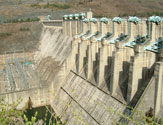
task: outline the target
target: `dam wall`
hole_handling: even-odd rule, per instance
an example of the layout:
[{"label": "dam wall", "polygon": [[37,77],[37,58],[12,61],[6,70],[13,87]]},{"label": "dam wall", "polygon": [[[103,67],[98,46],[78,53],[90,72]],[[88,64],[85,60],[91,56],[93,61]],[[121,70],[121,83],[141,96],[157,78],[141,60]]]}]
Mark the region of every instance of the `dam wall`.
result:
[{"label": "dam wall", "polygon": [[[159,93],[153,88],[148,87],[155,82],[160,85],[158,81],[154,79],[154,72],[156,72],[156,62],[161,58],[157,56],[162,52],[160,47],[156,46],[157,52],[154,48],[156,43],[163,44],[158,40],[162,40],[162,21],[158,24],[142,19],[137,22],[122,19],[120,23],[115,21],[109,20],[102,20],[93,18],[86,21],[86,20],[82,22],[83,28],[78,35],[74,36],[74,47],[73,51],[67,59],[66,62],[71,59],[71,67],[67,62],[66,64],[69,69],[71,73],[67,75],[66,80],[61,86],[61,90],[55,98],[56,99],[52,105],[55,111],[61,114],[61,111],[65,116],[59,115],[63,121],[67,118],[68,124],[74,124],[74,117],[77,115],[67,115],[73,110],[71,109],[76,109],[82,114],[82,118],[86,121],[85,117],[85,113],[91,117],[91,122],[95,124],[101,124],[102,122],[92,114],[95,111],[89,112],[87,106],[82,108],[85,104],[79,101],[87,95],[84,91],[82,96],[83,88],[79,88],[86,82],[81,82],[70,76],[79,77],[98,90],[114,100],[118,100],[122,104],[126,106],[130,106],[134,108],[138,101],[142,101],[141,97],[143,92],[145,98],[148,102],[149,100],[146,92],[152,90],[154,94]],[[161,105],[159,101],[157,102],[153,96],[151,103],[151,107],[157,112],[161,112]],[[69,107],[63,111],[60,107],[61,104],[64,108],[66,103]],[[70,88],[66,88],[67,84],[71,83]],[[57,96],[59,96],[61,100],[56,101]],[[160,91],[158,99],[160,101]],[[100,113],[100,111],[97,111],[96,114]],[[161,73],[157,76],[161,77]],[[88,106],[91,102],[87,102]],[[73,107],[74,105],[78,105],[77,107]],[[78,110],[78,106],[82,109]],[[63,104],[60,102],[67,102]],[[149,106],[145,109],[148,110]],[[62,97],[62,94],[66,96]],[[125,110],[123,108],[123,113]],[[70,91],[69,89],[73,89]],[[109,105],[112,108],[113,107]]]},{"label": "dam wall", "polygon": [[[1,96],[6,96],[10,104],[24,94],[24,97],[20,107],[24,107],[29,100],[29,96],[34,106],[35,107],[48,104],[53,108],[57,116],[64,122],[69,125],[84,124],[102,125],[115,124],[122,121],[120,114],[126,114],[130,116],[136,117],[128,107],[132,107],[134,112],[136,109],[141,110],[141,105],[145,99],[146,104],[150,103],[145,109],[146,113],[150,107],[153,108],[155,117],[159,116],[163,116],[162,109],[163,105],[162,98],[162,77],[163,75],[162,70],[163,50],[162,52],[163,31],[162,22],[158,22],[131,17],[124,19],[117,17],[112,19],[104,18],[98,19],[92,17],[92,12],[87,13],[64,15],[62,21],[58,23],[57,21],[47,21],[43,22],[43,26],[38,51],[32,54],[32,64],[24,67],[27,68],[32,67],[32,71],[20,68],[21,63],[14,62],[10,63],[6,63],[6,60],[0,61],[7,65],[5,70],[1,72],[6,72],[7,76],[11,77],[9,85],[16,84],[13,82],[18,81],[16,75],[22,76],[21,74],[16,72],[18,66],[27,77],[24,77],[24,81],[23,88],[26,84],[25,80],[33,78],[33,74],[38,74],[34,77],[37,78],[37,87],[30,87],[31,81],[27,89],[22,88],[18,89],[17,87],[0,95]],[[8,75],[10,71],[14,71],[12,75]]]}]

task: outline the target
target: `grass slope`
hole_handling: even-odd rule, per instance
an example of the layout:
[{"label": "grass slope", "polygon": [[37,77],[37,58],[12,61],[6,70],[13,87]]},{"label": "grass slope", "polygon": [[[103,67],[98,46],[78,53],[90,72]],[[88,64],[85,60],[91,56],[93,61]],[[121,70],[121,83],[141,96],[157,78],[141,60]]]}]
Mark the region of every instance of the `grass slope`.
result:
[{"label": "grass slope", "polygon": [[95,16],[112,16],[110,17],[117,16],[126,16],[130,15],[145,16],[155,15],[159,15],[163,16],[163,0],[83,0],[83,2],[82,1],[77,5],[80,10],[85,9],[91,8],[92,10],[95,14]]}]

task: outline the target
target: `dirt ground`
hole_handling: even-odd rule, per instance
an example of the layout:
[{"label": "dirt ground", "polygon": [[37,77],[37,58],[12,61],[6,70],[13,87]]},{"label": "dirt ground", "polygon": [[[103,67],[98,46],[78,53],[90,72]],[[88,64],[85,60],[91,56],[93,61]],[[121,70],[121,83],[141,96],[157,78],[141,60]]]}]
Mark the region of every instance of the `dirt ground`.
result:
[{"label": "dirt ground", "polygon": [[62,15],[69,13],[74,12],[88,11],[90,7],[94,13],[95,16],[106,16],[110,17],[119,16],[127,16],[131,15],[146,16],[154,15],[154,14],[163,16],[163,7],[162,9],[163,4],[163,0],[62,0],[67,2],[61,3],[70,6],[70,8],[66,9],[61,8],[59,9],[54,7],[44,8],[45,7],[40,8],[40,5],[46,5],[48,1],[49,4],[58,4],[58,1],[62,1],[60,0],[12,0],[0,0],[0,21],[8,18],[23,17],[39,16],[43,15],[45,16],[49,14],[51,14],[53,19],[62,18]]},{"label": "dirt ground", "polygon": [[15,23],[1,24],[0,27],[0,55],[5,53],[5,51],[9,51],[20,50],[24,49],[27,52],[32,52],[37,50],[39,45],[39,43],[38,43],[40,38],[42,26],[43,25],[38,22],[30,22],[26,23]]}]

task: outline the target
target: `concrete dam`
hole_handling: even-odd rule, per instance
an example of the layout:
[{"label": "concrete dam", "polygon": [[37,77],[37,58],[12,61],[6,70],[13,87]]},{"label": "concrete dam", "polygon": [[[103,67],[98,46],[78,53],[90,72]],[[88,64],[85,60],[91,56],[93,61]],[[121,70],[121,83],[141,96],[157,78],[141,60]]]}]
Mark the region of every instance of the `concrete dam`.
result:
[{"label": "concrete dam", "polygon": [[151,108],[153,111],[153,116],[156,120],[163,116],[163,18],[156,16],[154,16],[147,19],[145,18],[130,17],[126,19],[124,18],[116,17],[112,19],[105,18],[94,18],[92,12],[89,12],[77,14],[63,15],[63,20],[50,20],[42,21],[42,33],[40,38],[38,51],[34,52],[25,52],[21,50],[18,52],[7,52],[3,55],[0,55],[0,97],[4,97],[10,103],[12,103],[20,98],[22,99],[21,103],[18,105],[18,109],[24,108],[30,98],[32,102],[32,107],[37,107],[46,105],[50,105],[64,124],[65,121],[67,125],[85,124],[92,125],[105,125],[116,124],[119,122],[126,124],[135,124],[135,123],[122,117],[124,114],[141,122],[141,118],[137,114],[138,111],[143,111],[145,115]]}]

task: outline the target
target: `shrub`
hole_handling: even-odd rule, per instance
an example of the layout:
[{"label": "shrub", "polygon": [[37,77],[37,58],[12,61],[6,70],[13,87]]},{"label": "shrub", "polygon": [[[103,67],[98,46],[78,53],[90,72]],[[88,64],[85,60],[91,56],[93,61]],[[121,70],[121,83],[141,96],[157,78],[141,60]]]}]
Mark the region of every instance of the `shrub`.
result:
[{"label": "shrub", "polygon": [[79,4],[84,4],[84,2],[83,1],[79,1]]},{"label": "shrub", "polygon": [[13,34],[6,32],[2,32],[4,33],[0,33],[0,37],[7,37],[12,35]]},{"label": "shrub", "polygon": [[63,9],[67,9],[71,7],[70,5],[66,4],[61,5],[59,4],[51,4],[47,3],[49,4],[44,5],[44,8],[52,8]]},{"label": "shrub", "polygon": [[18,30],[23,31],[29,31],[31,30],[27,27],[22,27]]},{"label": "shrub", "polygon": [[37,4],[31,4],[31,7],[40,8],[41,8],[41,5]]},{"label": "shrub", "polygon": [[[31,117],[32,118],[28,118],[26,114],[25,113],[26,109],[24,110],[18,110],[16,109],[19,104],[20,104],[22,100],[20,99],[16,102],[12,104],[8,104],[8,102],[4,100],[6,99],[4,98],[0,98],[0,125],[18,125],[16,124],[25,125],[32,125],[36,124],[38,125],[40,120],[44,124],[46,124],[47,116],[49,112],[51,115],[50,119],[49,120],[49,124],[58,125],[62,125],[61,121],[60,121],[59,117],[56,116],[47,105],[46,108],[46,112],[44,116],[46,117],[42,119],[37,119],[38,115],[38,114],[37,110]],[[55,118],[55,120],[52,119]]]},{"label": "shrub", "polygon": [[41,20],[37,17],[30,17],[26,18],[19,18],[9,19],[3,22],[6,23],[16,23],[29,22],[33,22]]}]

